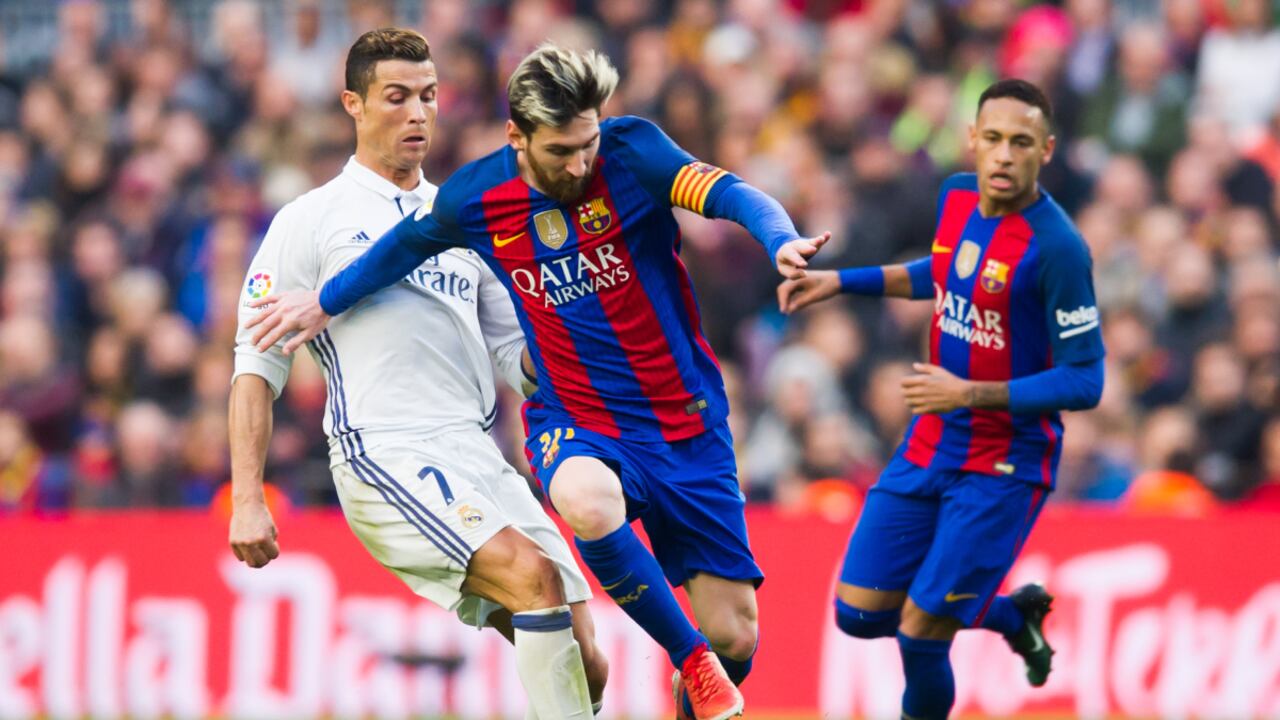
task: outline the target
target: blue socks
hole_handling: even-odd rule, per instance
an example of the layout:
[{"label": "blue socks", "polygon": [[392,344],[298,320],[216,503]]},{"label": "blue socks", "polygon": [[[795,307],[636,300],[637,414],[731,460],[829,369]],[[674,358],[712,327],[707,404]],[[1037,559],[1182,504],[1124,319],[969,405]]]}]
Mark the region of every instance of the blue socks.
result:
[{"label": "blue socks", "polygon": [[955,690],[954,677],[949,658],[951,641],[916,639],[898,633],[897,638],[900,649],[906,682],[902,703],[902,714],[915,720],[946,720],[954,702]]},{"label": "blue socks", "polygon": [[694,628],[677,602],[657,560],[636,536],[630,525],[624,523],[620,528],[597,540],[574,539],[585,564],[589,567],[607,594],[667,652],[673,665],[679,669],[698,644],[707,644],[705,637]]},{"label": "blue socks", "polygon": [[741,685],[749,674],[752,668],[754,655],[744,660],[736,660],[717,653],[717,656],[731,681],[737,686]]},{"label": "blue socks", "polygon": [[1025,623],[1024,617],[1008,596],[1001,595],[994,598],[981,622],[982,628],[998,632],[1006,636],[1012,636],[1021,630]]},{"label": "blue socks", "polygon": [[901,616],[900,610],[868,611],[849,605],[838,597],[835,600],[836,624],[844,633],[856,638],[869,639],[884,637],[892,637],[896,635]]}]

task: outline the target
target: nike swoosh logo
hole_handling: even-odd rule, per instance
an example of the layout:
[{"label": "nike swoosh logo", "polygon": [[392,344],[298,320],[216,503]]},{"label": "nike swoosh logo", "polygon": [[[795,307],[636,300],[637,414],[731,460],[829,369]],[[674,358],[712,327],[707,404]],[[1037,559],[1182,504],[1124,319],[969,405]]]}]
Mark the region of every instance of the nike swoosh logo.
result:
[{"label": "nike swoosh logo", "polygon": [[934,253],[939,253],[943,254],[952,252],[952,248],[944,246],[939,243],[936,238],[933,242],[931,250]]},{"label": "nike swoosh logo", "polygon": [[1045,647],[1045,642],[1042,635],[1033,626],[1030,629],[1036,644],[1032,647],[1031,652],[1038,652]]},{"label": "nike swoosh logo", "polygon": [[626,576],[616,583],[606,586],[602,584],[602,590],[607,592],[612,590],[618,587],[627,581],[631,577],[632,573],[629,572]]},{"label": "nike swoosh logo", "polygon": [[949,603],[956,602],[961,600],[978,598],[978,595],[973,593],[960,593],[948,592],[944,597],[945,602]]},{"label": "nike swoosh logo", "polygon": [[497,233],[494,233],[492,237],[492,242],[495,248],[500,248],[508,245],[526,234],[524,231],[506,238],[500,238]]}]

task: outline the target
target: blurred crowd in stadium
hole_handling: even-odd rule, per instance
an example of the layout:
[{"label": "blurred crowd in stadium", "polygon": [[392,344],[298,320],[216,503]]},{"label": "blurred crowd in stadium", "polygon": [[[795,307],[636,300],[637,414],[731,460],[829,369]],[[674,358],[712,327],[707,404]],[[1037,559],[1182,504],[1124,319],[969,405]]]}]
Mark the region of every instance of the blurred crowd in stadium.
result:
[{"label": "blurred crowd in stadium", "polygon": [[[1056,106],[1057,157],[1041,179],[1074,216],[1092,250],[1108,351],[1106,390],[1099,409],[1069,415],[1057,502],[1098,502],[1135,511],[1205,513],[1221,507],[1280,507],[1280,32],[1270,0],[1078,0],[1036,5],[1008,0],[518,0],[514,2],[303,0],[261,3],[250,0],[5,0],[0,12],[0,514],[91,507],[208,505],[229,477],[225,417],[237,304],[248,259],[277,208],[336,174],[354,146],[351,125],[337,101],[346,47],[362,30],[399,23],[416,27],[430,39],[442,83],[439,121],[426,174],[432,181],[503,143],[505,77],[523,55],[544,38],[607,50],[624,75],[609,114],[635,113],[654,119],[691,153],[736,172],[782,200],[804,233],[835,232],[818,264],[831,267],[892,262],[929,253],[937,188],[943,176],[966,168],[966,133],[980,90],[999,76],[1021,76],[1047,88]],[[877,300],[834,302],[788,318],[775,309],[776,276],[760,249],[734,226],[686,215],[683,256],[693,272],[707,334],[719,352],[730,387],[744,489],[751,499],[791,510],[840,516],[854,509],[910,420],[897,384],[921,355],[932,304]],[[322,418],[326,383],[308,358],[300,358],[276,413],[269,477],[295,505],[332,503]],[[501,438],[514,462],[522,462],[517,399],[509,395]]]}]

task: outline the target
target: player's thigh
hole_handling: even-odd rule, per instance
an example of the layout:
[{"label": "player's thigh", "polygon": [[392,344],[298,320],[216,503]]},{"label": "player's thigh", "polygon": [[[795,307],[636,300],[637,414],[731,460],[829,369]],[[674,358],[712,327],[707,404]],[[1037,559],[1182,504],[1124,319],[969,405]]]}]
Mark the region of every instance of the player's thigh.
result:
[{"label": "player's thigh", "polygon": [[[533,493],[524,478],[505,462],[495,447],[491,450],[496,456],[496,469],[485,488],[515,529],[532,539],[553,564],[560,577],[566,601],[571,604],[585,601],[592,596],[588,582],[576,562],[565,538]],[[484,452],[484,448],[476,448],[476,454]]]},{"label": "player's thigh", "polygon": [[462,586],[474,552],[509,524],[500,509],[483,493],[478,490],[472,476],[449,465],[455,448],[445,442],[436,445],[374,449],[334,469],[335,486],[348,524],[373,557],[407,583],[415,592],[446,608],[457,610],[462,600]]},{"label": "player's thigh", "polygon": [[967,627],[976,624],[996,593],[1027,537],[1047,497],[1046,489],[1014,479],[970,473],[956,473],[942,497],[937,536],[909,592],[912,601],[930,616],[954,618]]},{"label": "player's thigh", "polygon": [[[839,578],[841,585],[865,591],[846,590],[841,598],[854,607],[871,611],[901,606],[902,593],[909,588],[933,541],[939,510],[939,499],[927,494],[926,470],[896,459],[886,469],[878,483],[868,493],[845,554]],[[881,607],[870,607],[860,603],[871,603]]]},{"label": "player's thigh", "polygon": [[737,477],[731,438],[726,427],[720,427],[686,441],[654,449],[652,461],[638,464],[643,470],[649,501],[640,517],[647,531],[654,553],[671,585],[684,585],[690,578],[702,573],[732,581],[743,581],[753,589],[763,581],[763,572],[755,561],[750,545],[745,517],[745,501]]}]

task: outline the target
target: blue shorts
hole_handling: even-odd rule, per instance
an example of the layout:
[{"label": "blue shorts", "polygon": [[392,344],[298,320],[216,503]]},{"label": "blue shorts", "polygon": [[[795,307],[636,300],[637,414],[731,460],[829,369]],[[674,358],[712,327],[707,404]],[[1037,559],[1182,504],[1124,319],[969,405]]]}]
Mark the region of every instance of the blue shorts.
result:
[{"label": "blue shorts", "polygon": [[898,455],[894,457],[868,495],[848,548],[841,574],[841,582],[874,590],[905,591],[915,604],[932,615],[956,618],[968,626],[978,625],[1021,549],[1047,497],[1046,488],[1011,478],[967,472],[920,468]]},{"label": "blue shorts", "polygon": [[527,413],[530,427],[526,444],[532,469],[550,498],[550,484],[560,464],[568,457],[583,456],[599,459],[618,473],[626,502],[628,522],[639,518],[647,534],[654,554],[670,584],[680,586],[696,573],[705,573],[727,579],[752,581],[757,587],[763,580],[763,573],[755,561],[749,545],[744,514],[745,500],[738,483],[732,439],[726,422],[695,437],[671,443],[624,441],[554,421],[538,422],[534,412]]}]

